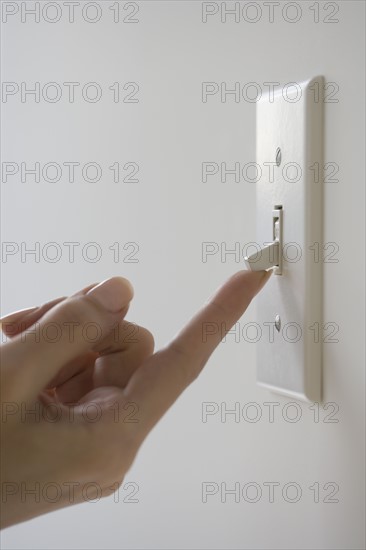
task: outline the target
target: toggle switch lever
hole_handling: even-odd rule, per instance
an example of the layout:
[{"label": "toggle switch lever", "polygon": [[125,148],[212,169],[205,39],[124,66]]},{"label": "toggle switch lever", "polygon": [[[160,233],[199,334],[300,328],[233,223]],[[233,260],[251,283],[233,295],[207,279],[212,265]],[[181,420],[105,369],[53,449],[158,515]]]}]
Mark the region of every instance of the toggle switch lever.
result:
[{"label": "toggle switch lever", "polygon": [[251,255],[244,258],[247,268],[253,271],[266,270],[274,268],[274,273],[278,275],[282,275],[282,206],[276,206],[272,213],[273,219],[273,242],[267,244],[258,251]]}]

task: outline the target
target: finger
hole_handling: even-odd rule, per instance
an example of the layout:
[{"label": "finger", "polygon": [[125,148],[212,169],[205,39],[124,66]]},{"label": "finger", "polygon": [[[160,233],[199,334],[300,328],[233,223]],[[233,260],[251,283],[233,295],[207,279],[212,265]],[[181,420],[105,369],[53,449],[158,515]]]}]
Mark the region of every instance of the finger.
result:
[{"label": "finger", "polygon": [[154,347],[154,340],[153,336],[149,330],[143,327],[134,324],[134,335],[130,342],[122,342],[121,344],[115,343],[108,349],[108,353],[103,353],[96,361],[94,373],[94,387],[107,386],[117,386],[122,388],[126,385],[132,374],[136,369],[141,366],[142,362],[153,353]]},{"label": "finger", "polygon": [[63,384],[69,380],[74,378],[80,374],[84,370],[94,365],[95,362],[99,355],[97,352],[91,351],[83,354],[73,359],[67,364],[59,370],[54,378],[47,383],[47,389],[55,388]]},{"label": "finger", "polygon": [[[144,360],[152,354],[154,349],[154,340],[152,335],[147,329],[134,325],[134,335],[133,342],[126,343],[122,338],[120,342],[116,341],[109,336],[106,340],[110,340],[102,355],[97,358],[94,364],[89,363],[84,366],[84,370],[80,371],[77,375],[67,380],[56,387],[56,394],[59,400],[64,403],[76,403],[85,395],[93,389],[104,386],[116,386],[123,389],[135,370],[140,367]],[[121,324],[126,325],[132,325],[124,320]]]},{"label": "finger", "polygon": [[[142,429],[141,436],[145,435],[166,411],[183,391],[198,375],[226,332],[235,324],[245,311],[253,298],[270,277],[270,272],[257,272],[241,271],[229,279],[215,294],[210,300],[191,320],[166,348],[153,355],[144,365],[133,374],[125,390],[125,395],[128,401],[136,402],[140,409],[141,421],[138,426]],[[219,329],[210,331],[210,337],[207,333],[207,327]]]},{"label": "finger", "polygon": [[[6,325],[4,328],[7,336],[11,338],[23,332],[42,318],[44,314],[58,304],[66,299],[66,297],[60,297],[49,302],[39,307],[35,307],[16,312],[4,318]],[[82,370],[94,364],[95,360],[100,354],[91,352],[84,356],[73,359],[70,363],[61,369],[54,380],[50,381],[47,387],[52,388],[77,374]],[[97,285],[97,283],[88,285],[71,296],[80,296],[85,294]],[[128,308],[128,304],[123,311],[123,315],[127,314]]]},{"label": "finger", "polygon": [[85,362],[80,371],[74,376],[55,388],[55,394],[57,401],[66,404],[75,404],[79,402],[82,397],[90,392],[94,389],[93,384],[93,380],[94,360],[92,364]]},{"label": "finger", "polygon": [[[74,359],[59,370],[56,375],[48,384],[48,388],[60,386],[70,379],[81,373],[86,367],[93,366],[97,358],[103,355],[127,350],[131,344],[138,343],[138,339],[132,337],[134,333],[138,333],[140,327],[123,319],[127,313],[130,305],[128,304],[121,312],[122,319],[102,341],[96,344],[94,350]],[[130,328],[132,326],[132,332]]]},{"label": "finger", "polygon": [[35,307],[25,308],[21,310],[18,310],[9,314],[5,316],[0,319],[0,323],[1,325],[5,322],[17,321],[29,313],[39,308],[37,307],[39,306],[33,306]]},{"label": "finger", "polygon": [[36,322],[48,311],[53,307],[65,299],[65,297],[61,297],[53,300],[39,307],[35,307],[13,313],[1,320],[3,333],[8,337],[11,338],[24,331]]},{"label": "finger", "polygon": [[[17,396],[24,392],[24,400],[31,388],[37,395],[57,373],[61,367],[82,354],[94,350],[95,346],[103,340],[121,318],[121,313],[132,299],[133,291],[131,284],[125,279],[121,277],[114,277],[94,287],[85,294],[68,298],[47,312],[40,320],[35,329],[31,327],[2,346],[2,353],[6,357],[9,391],[17,384]],[[92,336],[87,334],[91,326]]]},{"label": "finger", "polygon": [[[31,326],[36,322],[48,311],[57,304],[66,299],[66,297],[61,297],[45,303],[41,306],[37,306],[17,311],[0,319],[0,327],[6,336],[10,338],[22,332]],[[86,293],[98,283],[95,283],[87,286],[73,295],[76,296]]]}]

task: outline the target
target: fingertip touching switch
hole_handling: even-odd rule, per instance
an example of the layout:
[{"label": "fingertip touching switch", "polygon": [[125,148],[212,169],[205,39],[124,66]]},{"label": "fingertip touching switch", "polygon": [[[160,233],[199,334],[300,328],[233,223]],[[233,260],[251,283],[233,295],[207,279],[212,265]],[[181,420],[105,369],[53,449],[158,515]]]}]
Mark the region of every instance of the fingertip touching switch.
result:
[{"label": "fingertip touching switch", "polygon": [[278,275],[282,275],[282,236],[283,232],[282,227],[283,227],[282,216],[282,206],[276,205],[272,212],[272,242],[264,243],[264,246],[251,255],[244,258],[245,263],[248,269],[252,271],[256,271],[274,269],[274,273]]}]

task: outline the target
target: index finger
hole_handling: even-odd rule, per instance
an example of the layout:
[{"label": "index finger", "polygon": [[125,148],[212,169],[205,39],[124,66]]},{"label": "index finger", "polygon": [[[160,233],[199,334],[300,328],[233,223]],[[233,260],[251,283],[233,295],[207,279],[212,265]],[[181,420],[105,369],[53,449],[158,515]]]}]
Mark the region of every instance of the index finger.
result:
[{"label": "index finger", "polygon": [[261,271],[240,271],[230,278],[212,297],[178,334],[169,345],[153,355],[134,373],[125,389],[125,396],[138,405],[140,419],[139,426],[142,430],[143,437],[148,432],[190,383],[198,376],[212,353],[224,336],[241,317],[254,297],[269,279],[271,272]]}]

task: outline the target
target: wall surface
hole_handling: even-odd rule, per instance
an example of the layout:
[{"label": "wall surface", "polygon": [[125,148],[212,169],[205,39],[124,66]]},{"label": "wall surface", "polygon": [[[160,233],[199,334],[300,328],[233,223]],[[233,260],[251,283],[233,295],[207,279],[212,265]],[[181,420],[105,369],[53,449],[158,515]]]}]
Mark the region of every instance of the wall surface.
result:
[{"label": "wall surface", "polygon": [[[325,342],[323,349],[324,405],[287,405],[291,400],[260,389],[255,382],[255,345],[245,323],[255,322],[255,303],[251,304],[235,334],[228,335],[194,385],[189,388],[148,437],[116,498],[72,507],[2,531],[1,544],[3,549],[185,549],[364,549],[365,486],[364,467],[364,282],[365,189],[364,185],[365,5],[363,1],[275,3],[240,2],[240,21],[231,14],[222,22],[219,3],[154,1],[133,3],[120,2],[120,22],[114,22],[117,2],[97,2],[102,18],[93,24],[96,7],[76,6],[73,24],[64,1],[42,13],[38,24],[30,14],[21,22],[21,3],[32,8],[35,2],[9,2],[20,9],[2,25],[2,80],[30,86],[40,82],[40,101],[16,91],[2,102],[2,161],[41,167],[52,161],[63,167],[60,181],[51,182],[52,168],[35,183],[33,175],[17,173],[1,183],[2,242],[14,243],[13,254],[2,258],[2,314],[74,292],[87,284],[119,273],[132,279],[136,295],[128,317],[153,331],[157,347],[164,345],[225,278],[242,267],[246,244],[255,241],[255,183],[230,176],[222,183],[219,173],[202,182],[202,162],[244,164],[255,161],[255,103],[250,82],[265,92],[267,82],[298,82],[321,73],[331,85],[325,105],[325,162],[338,164],[338,174],[324,185],[324,243],[336,243],[335,262],[324,263],[324,321],[338,324],[337,342]],[[239,82],[241,96],[213,94],[202,101],[202,82],[213,82],[230,90]],[[103,175],[94,183],[93,167],[80,170],[88,162],[98,163]],[[202,260],[203,243],[209,242],[217,252]],[[64,162],[78,162],[73,183]],[[96,88],[85,84],[95,82],[103,92],[99,101],[91,102]],[[74,103],[69,101],[67,82],[76,82]],[[121,180],[136,168],[125,163],[136,163],[140,171],[128,182]],[[204,482],[217,491],[203,502]],[[113,182],[113,163],[121,165],[119,182]],[[71,262],[67,242],[79,243]],[[207,403],[218,413],[202,418]],[[240,501],[224,490],[236,488],[240,490]],[[24,252],[39,245],[39,257]],[[216,11],[203,22],[202,10]],[[239,417],[224,412],[239,406]],[[56,251],[49,243],[57,243],[58,261],[51,261]],[[58,102],[50,101],[57,90],[62,94]],[[114,257],[117,242],[121,257]],[[224,254],[235,247],[239,254]],[[102,257],[92,262],[97,249]]]}]

